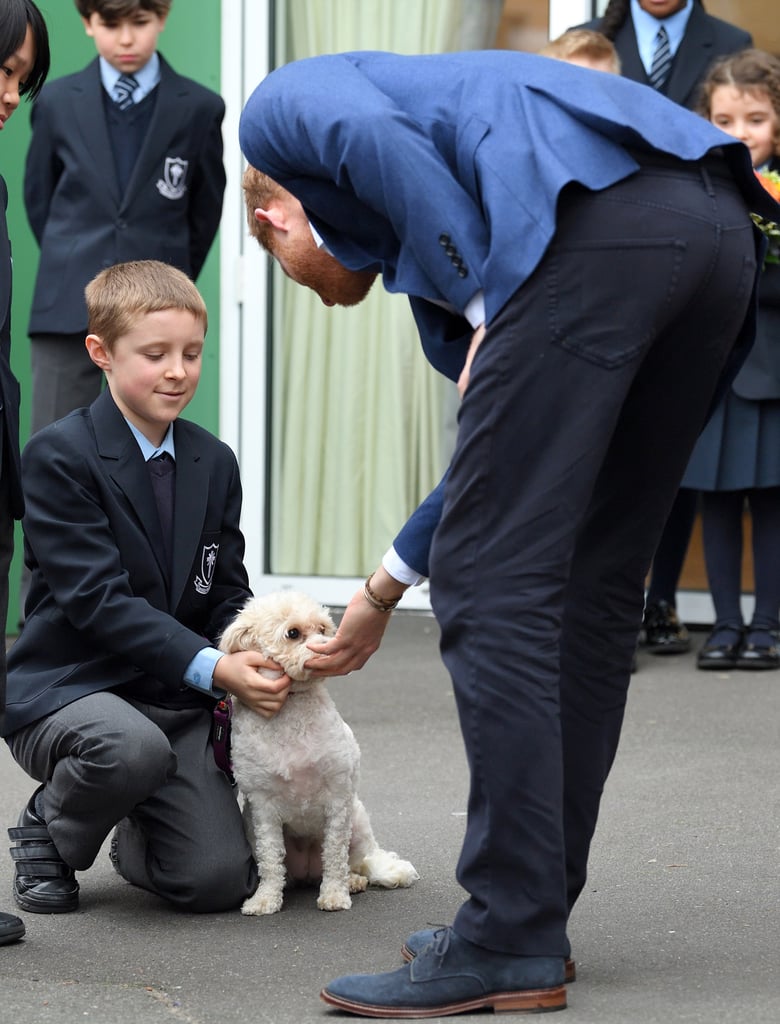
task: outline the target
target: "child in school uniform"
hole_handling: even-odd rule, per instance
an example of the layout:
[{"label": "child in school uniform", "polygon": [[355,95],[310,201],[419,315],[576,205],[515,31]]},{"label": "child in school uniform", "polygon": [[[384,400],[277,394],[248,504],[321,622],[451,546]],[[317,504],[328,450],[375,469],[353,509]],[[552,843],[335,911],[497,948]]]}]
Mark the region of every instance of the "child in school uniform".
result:
[{"label": "child in school uniform", "polygon": [[26,161],[24,196],[28,218],[41,252],[29,323],[32,369],[31,433],[96,398],[103,379],[83,347],[87,317],[83,297],[85,284],[103,268],[124,261],[154,259],[171,264],[197,280],[220,223],[225,181],[221,128],[225,107],[220,95],[176,73],[156,49],[173,0],[74,0],[88,35],[94,40],[98,55],[85,69],[47,84],[33,110],[31,141]]},{"label": "child in school uniform", "polygon": [[[0,176],[0,620],[5,628],[8,606],[8,576],[14,548],[14,519],[21,519],[23,507],[18,437],[19,403],[19,385],[10,366],[12,270],[11,248],[6,221],[7,187],[4,179]],[[31,101],[38,95],[48,72],[50,57],[48,32],[44,19],[33,0],[4,0],[0,9],[0,61],[3,71],[0,92],[0,125],[1,129],[18,108],[22,95]],[[17,916],[0,912],[0,947],[20,941],[25,933],[25,925]],[[0,734],[4,716],[6,681],[5,643],[0,646]]]},{"label": "child in school uniform", "polygon": [[[780,649],[777,642],[780,611],[780,273],[778,241],[770,239],[770,262],[766,263],[759,278],[756,341],[725,397],[717,407],[694,450],[682,486],[701,490],[703,540],[708,579],[716,614],[715,626],[697,657],[698,669],[772,670],[780,668]],[[714,62],[702,85],[700,112],[724,131],[746,143],[756,172],[780,172],[780,59],[758,49],[749,49]],[[740,600],[743,541],[743,518],[746,507],[751,515],[755,592],[755,604],[750,623],[744,623]]]},{"label": "child in school uniform", "polygon": [[10,652],[5,733],[13,757],[39,785],[11,830],[16,904],[29,912],[58,913],[77,909],[80,892],[74,873],[89,868],[113,828],[111,858],[120,875],[186,911],[205,912],[236,908],[256,887],[257,874],[231,781],[215,762],[211,733],[215,701],[225,690],[266,717],[280,709],[289,689],[289,678],[265,679],[258,670],[280,668],[253,651],[222,656],[215,648],[221,633],[250,595],[240,528],[241,486],[235,455],[222,441],[179,416],[192,398],[200,375],[207,312],[197,289],[181,271],[156,261],[139,261],[107,268],[87,286],[89,356],[105,375],[108,387],[90,407],[77,410],[34,435],[23,452],[25,555],[32,573],[27,622]]}]

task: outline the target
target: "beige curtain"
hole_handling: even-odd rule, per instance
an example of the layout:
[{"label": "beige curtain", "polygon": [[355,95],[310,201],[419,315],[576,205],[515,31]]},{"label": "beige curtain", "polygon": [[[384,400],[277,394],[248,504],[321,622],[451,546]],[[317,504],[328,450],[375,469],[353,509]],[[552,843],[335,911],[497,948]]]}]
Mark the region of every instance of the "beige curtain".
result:
[{"label": "beige curtain", "polygon": [[[385,293],[379,281],[363,304],[350,309],[325,309],[313,293],[289,282],[276,268],[274,282],[270,572],[280,574],[363,576],[374,568],[404,520],[441,477],[450,385],[429,367],[423,356],[406,298]],[[492,46],[503,0],[288,0],[277,4],[277,64],[313,55],[356,49],[384,49],[408,54]]]}]

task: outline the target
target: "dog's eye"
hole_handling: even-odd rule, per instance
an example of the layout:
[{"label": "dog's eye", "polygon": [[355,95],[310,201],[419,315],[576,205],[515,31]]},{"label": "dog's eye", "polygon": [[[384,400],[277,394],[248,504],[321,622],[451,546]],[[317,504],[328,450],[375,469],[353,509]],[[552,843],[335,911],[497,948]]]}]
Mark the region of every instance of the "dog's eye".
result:
[{"label": "dog's eye", "polygon": [[285,634],[286,639],[292,640],[296,640],[300,638],[300,629],[294,627],[287,630]]}]

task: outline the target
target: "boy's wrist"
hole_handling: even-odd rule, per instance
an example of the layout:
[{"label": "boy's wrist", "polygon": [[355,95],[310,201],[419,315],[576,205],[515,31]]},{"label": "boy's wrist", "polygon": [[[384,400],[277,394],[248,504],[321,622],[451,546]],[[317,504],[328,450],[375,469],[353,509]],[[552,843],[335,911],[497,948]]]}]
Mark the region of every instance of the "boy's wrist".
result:
[{"label": "boy's wrist", "polygon": [[225,654],[208,645],[197,653],[185,670],[183,678],[187,685],[202,692],[211,694],[215,693],[214,687],[216,666]]}]

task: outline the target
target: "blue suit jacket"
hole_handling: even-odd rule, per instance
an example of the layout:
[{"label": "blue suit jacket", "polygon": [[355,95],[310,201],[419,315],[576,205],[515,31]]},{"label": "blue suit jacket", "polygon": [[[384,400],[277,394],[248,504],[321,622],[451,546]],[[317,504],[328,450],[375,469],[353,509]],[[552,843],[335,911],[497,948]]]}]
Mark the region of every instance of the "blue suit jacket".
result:
[{"label": "blue suit jacket", "polygon": [[[505,50],[410,57],[370,51],[311,58],[284,66],[267,77],[249,99],[240,120],[240,143],[248,162],[271,177],[297,197],[334,255],[347,267],[378,269],[388,290],[409,295],[427,358],[437,369],[456,380],[472,333],[461,312],[479,288],[484,292],[487,324],[538,265],[553,235],[558,195],[572,181],[597,191],[639,170],[628,148],[660,150],[693,161],[722,146],[753,209],[777,218],[779,210],[754,178],[747,149],[706,122],[646,87],[621,78],[532,55]],[[394,542],[400,557],[418,571],[427,575],[427,554],[441,507],[441,485],[408,522]],[[434,302],[448,303],[452,314]]]},{"label": "blue suit jacket", "polygon": [[206,698],[183,684],[183,673],[196,653],[215,641],[250,595],[243,559],[244,543],[240,528],[241,488],[237,461],[229,447],[195,424],[180,420],[175,423],[176,487],[173,565],[168,569],[149,473],[138,445],[107,389],[89,408],[76,411],[33,435],[22,455],[26,509],[24,521],[26,562],[33,569],[24,628],[9,653],[6,734],[92,692],[120,687],[129,696],[163,706],[198,705]]},{"label": "blue suit jacket", "polygon": [[[46,84],[32,109],[32,138],[26,159],[24,195],[28,219],[41,250],[29,324],[29,333],[77,333],[87,327],[84,287],[102,268],[128,260],[155,259],[174,265],[195,279],[199,274],[219,226],[225,185],[221,128],[225,107],[219,95],[174,71],[161,56],[159,81],[153,116],[124,194],[120,188],[104,110],[104,96],[98,58],[81,71]],[[187,162],[180,189],[165,188],[171,160]]]}]

